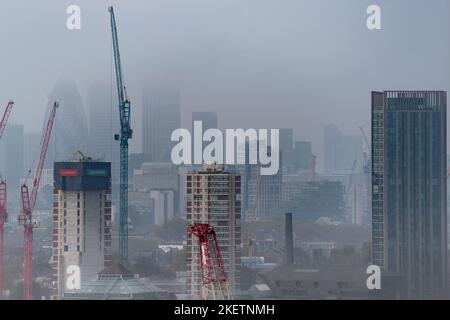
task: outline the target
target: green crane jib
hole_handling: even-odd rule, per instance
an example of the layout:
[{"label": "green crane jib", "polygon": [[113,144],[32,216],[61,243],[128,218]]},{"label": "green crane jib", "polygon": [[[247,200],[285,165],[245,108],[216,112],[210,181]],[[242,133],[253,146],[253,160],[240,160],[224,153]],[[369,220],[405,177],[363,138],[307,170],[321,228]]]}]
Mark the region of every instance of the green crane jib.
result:
[{"label": "green crane jib", "polygon": [[128,259],[128,140],[132,138],[133,130],[132,132],[130,121],[130,101],[127,96],[126,88],[124,82],[120,56],[117,29],[113,7],[109,7],[109,10],[111,18],[111,26],[114,55],[119,104],[120,122],[121,129],[120,134],[115,135],[115,140],[120,140],[120,215],[119,238],[119,253],[121,262],[123,265],[127,265]]}]

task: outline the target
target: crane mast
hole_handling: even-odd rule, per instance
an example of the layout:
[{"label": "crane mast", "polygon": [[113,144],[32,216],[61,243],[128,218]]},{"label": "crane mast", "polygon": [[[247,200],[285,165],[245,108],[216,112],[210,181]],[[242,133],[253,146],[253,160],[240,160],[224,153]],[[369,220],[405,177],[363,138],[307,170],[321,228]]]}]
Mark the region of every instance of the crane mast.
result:
[{"label": "crane mast", "polygon": [[111,27],[116,76],[119,105],[120,124],[121,128],[120,135],[115,135],[115,140],[120,140],[120,203],[119,248],[119,252],[121,263],[126,266],[128,262],[128,151],[129,145],[128,140],[132,138],[132,134],[130,114],[131,108],[130,101],[127,96],[126,88],[124,84],[123,74],[119,46],[117,27],[113,7],[109,7],[109,9],[111,20]]},{"label": "crane mast", "polygon": [[[7,186],[6,181],[2,179],[0,174],[0,301],[3,297],[3,285],[4,263],[4,225],[6,221],[7,217]],[[1,139],[5,130],[7,122],[11,113],[14,103],[15,102],[9,101],[6,107],[4,114],[0,123],[0,139]]]},{"label": "crane mast", "polygon": [[32,214],[36,201],[36,199],[42,172],[54,122],[56,111],[59,106],[58,102],[55,102],[51,111],[41,143],[41,147],[39,161],[33,181],[31,194],[29,193],[29,189],[26,180],[21,186],[20,193],[21,191],[21,199],[22,213],[19,217],[19,224],[24,226],[24,300],[32,300],[32,252],[33,230],[36,225],[32,218]]}]

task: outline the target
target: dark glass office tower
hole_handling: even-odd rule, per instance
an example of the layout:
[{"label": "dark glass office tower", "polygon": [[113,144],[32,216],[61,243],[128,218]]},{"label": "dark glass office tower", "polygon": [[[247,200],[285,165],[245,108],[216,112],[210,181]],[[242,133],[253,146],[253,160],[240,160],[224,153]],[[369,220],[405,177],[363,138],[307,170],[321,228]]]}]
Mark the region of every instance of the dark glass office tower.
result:
[{"label": "dark glass office tower", "polygon": [[372,93],[372,219],[373,263],[387,270],[404,274],[407,282],[406,298],[425,298],[438,297],[443,294],[447,281],[447,273],[446,158],[446,92],[438,91],[386,91]]}]

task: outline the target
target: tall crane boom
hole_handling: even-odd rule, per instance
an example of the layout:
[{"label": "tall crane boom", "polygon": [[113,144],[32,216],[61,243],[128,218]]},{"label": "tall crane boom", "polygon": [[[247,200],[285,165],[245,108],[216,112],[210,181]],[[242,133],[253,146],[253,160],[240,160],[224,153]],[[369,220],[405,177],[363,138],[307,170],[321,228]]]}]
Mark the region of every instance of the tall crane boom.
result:
[{"label": "tall crane boom", "polygon": [[25,181],[21,186],[21,199],[22,213],[19,217],[19,224],[24,226],[24,300],[32,300],[32,251],[33,229],[35,227],[35,223],[32,218],[32,214],[35,204],[43,167],[52,131],[57,108],[59,107],[59,103],[55,102],[51,111],[43,137],[41,143],[40,157],[33,181],[32,190],[30,195],[28,186]]},{"label": "tall crane boom", "polygon": [[361,133],[364,140],[364,142],[366,146],[369,158],[370,158],[371,150],[369,141],[363,127],[361,125],[359,128]]},{"label": "tall crane boom", "polygon": [[3,134],[6,127],[7,122],[11,113],[14,103],[13,101],[9,101],[1,121],[0,124],[0,138],[1,138]]},{"label": "tall crane boom", "polygon": [[130,101],[127,96],[126,88],[124,84],[123,74],[119,46],[117,27],[113,7],[109,7],[109,9],[111,20],[111,28],[115,65],[119,107],[120,123],[121,129],[120,136],[116,134],[115,139],[120,141],[120,215],[119,238],[119,253],[122,265],[127,265],[128,259],[128,140],[132,138],[133,132],[131,128],[131,121],[130,116],[131,108]]},{"label": "tall crane boom", "polygon": [[[3,297],[3,289],[4,259],[3,261],[4,253],[4,242],[3,244],[4,236],[4,225],[6,221],[7,217],[7,188],[6,181],[3,180],[0,174],[0,301]],[[4,114],[0,123],[0,140],[5,130],[7,122],[11,113],[14,103],[13,101],[9,101],[6,107]]]}]

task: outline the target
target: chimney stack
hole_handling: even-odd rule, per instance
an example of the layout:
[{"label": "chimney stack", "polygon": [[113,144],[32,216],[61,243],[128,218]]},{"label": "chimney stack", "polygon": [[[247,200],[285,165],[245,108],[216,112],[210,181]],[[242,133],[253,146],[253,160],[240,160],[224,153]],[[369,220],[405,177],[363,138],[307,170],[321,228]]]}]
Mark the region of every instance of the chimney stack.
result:
[{"label": "chimney stack", "polygon": [[286,213],[285,216],[285,260],[286,264],[293,264],[294,262],[294,253],[293,234],[293,230],[292,213]]}]

